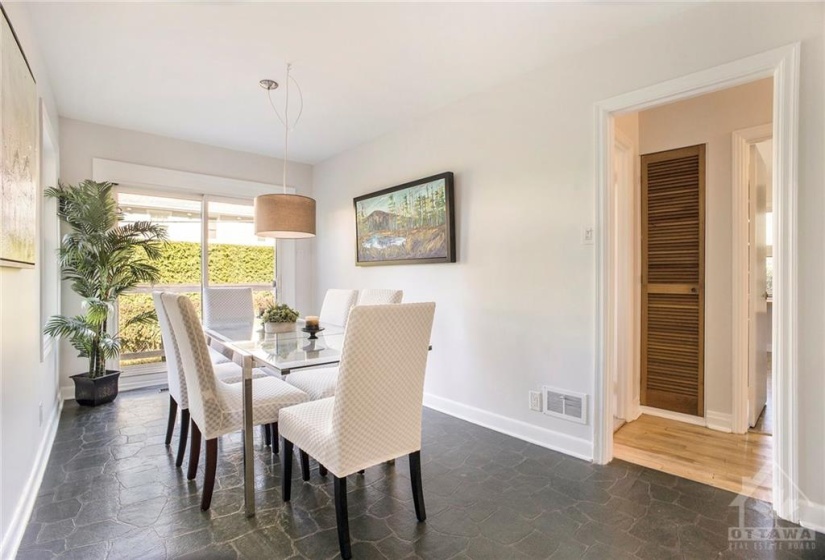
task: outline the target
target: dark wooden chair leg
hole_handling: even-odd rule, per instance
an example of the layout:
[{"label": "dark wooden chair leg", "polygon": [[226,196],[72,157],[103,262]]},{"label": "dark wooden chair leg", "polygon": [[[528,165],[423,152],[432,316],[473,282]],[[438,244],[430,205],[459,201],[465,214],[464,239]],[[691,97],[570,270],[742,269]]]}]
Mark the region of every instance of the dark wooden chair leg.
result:
[{"label": "dark wooden chair leg", "polygon": [[201,441],[201,432],[193,419],[191,422],[191,432],[190,455],[187,478],[193,481],[196,477],[199,460]]},{"label": "dark wooden chair leg", "polygon": [[201,510],[206,512],[210,507],[215,483],[218,448],[218,438],[214,438],[206,441],[206,455],[205,474],[201,506]]},{"label": "dark wooden chair leg", "polygon": [[282,471],[282,498],[284,502],[289,502],[291,497],[291,482],[292,474],[293,452],[293,444],[289,440],[285,439],[283,441],[283,453],[281,457]]},{"label": "dark wooden chair leg", "polygon": [[339,546],[341,555],[344,560],[348,560],[352,557],[350,543],[350,537],[348,523],[346,479],[334,476],[334,496]]},{"label": "dark wooden chair leg", "polygon": [[319,473],[322,476],[327,476],[328,472],[327,468],[323,465],[319,463],[318,465]]},{"label": "dark wooden chair leg", "polygon": [[422,522],[426,520],[426,513],[424,501],[421,475],[420,450],[409,454],[410,474],[412,489],[415,510],[418,521]]},{"label": "dark wooden chair leg", "polygon": [[263,435],[264,442],[266,446],[270,446],[271,444],[271,437],[270,428],[268,424],[262,424],[261,427]]},{"label": "dark wooden chair leg", "polygon": [[172,437],[175,425],[176,418],[178,406],[174,398],[170,394],[169,401],[169,411],[167,429],[165,441],[165,445],[168,446],[171,444]]},{"label": "dark wooden chair leg", "polygon": [[188,409],[183,409],[181,412],[181,424],[178,449],[175,463],[176,467],[181,467],[184,458],[187,442],[189,432],[190,414]]},{"label": "dark wooden chair leg", "polygon": [[303,450],[299,450],[300,461],[302,478],[305,482],[310,480],[309,455]]},{"label": "dark wooden chair leg", "polygon": [[278,453],[278,422],[274,422],[269,425],[269,431],[272,432],[272,451],[276,456]]}]

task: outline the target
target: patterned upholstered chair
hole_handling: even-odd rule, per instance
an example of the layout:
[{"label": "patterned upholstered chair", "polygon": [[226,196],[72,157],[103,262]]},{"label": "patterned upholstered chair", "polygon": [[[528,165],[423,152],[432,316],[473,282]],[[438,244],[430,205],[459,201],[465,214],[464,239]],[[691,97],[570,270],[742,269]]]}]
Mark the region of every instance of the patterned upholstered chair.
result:
[{"label": "patterned upholstered chair", "polygon": [[[167,314],[161,300],[161,292],[153,292],[152,296],[160,328],[164,351],[166,357],[167,379],[170,397],[168,422],[165,442],[167,446],[171,444],[178,408],[181,410],[181,427],[176,462],[177,468],[182,465],[187,443],[190,419],[187,389],[178,349]],[[215,375],[226,383],[236,383],[242,381],[242,368],[210,347],[209,352],[213,362]],[[258,370],[253,373],[253,377],[264,377],[264,373]]]},{"label": "patterned upholstered chair", "polygon": [[[307,393],[312,401],[333,396],[335,392],[338,374],[338,366],[331,367],[313,368],[295,371],[285,378],[290,383]],[[357,305],[401,304],[403,296],[403,291],[386,289],[366,289],[358,292]]]},{"label": "patterned upholstered chair", "polygon": [[326,293],[321,309],[319,320],[322,325],[327,324],[335,325],[343,327],[346,326],[348,316],[351,308],[356,305],[358,294],[358,290],[329,289]]},{"label": "patterned upholstered chair", "polygon": [[359,291],[357,305],[370,305],[393,304],[398,304],[402,302],[403,294],[403,290],[379,289],[364,289]]},{"label": "patterned upholstered chair", "polygon": [[[206,461],[201,510],[209,509],[214,486],[217,462],[217,437],[243,429],[243,383],[225,383],[216,377],[201,326],[191,301],[184,296],[173,294],[163,294],[161,298],[176,341],[186,382],[192,428],[188,477],[191,481],[196,476],[200,450],[201,436],[206,440]],[[266,376],[253,379],[253,425],[278,424],[280,409],[307,401],[307,394],[276,378]]]},{"label": "patterned upholstered chair", "polygon": [[207,328],[217,328],[230,326],[245,325],[253,323],[255,319],[253,292],[251,288],[203,288],[203,325]]},{"label": "patterned upholstered chair", "polygon": [[368,467],[408,454],[414,504],[418,521],[424,521],[426,517],[422,488],[420,465],[422,403],[425,372],[435,307],[435,303],[413,303],[400,305],[358,306],[351,310],[344,339],[338,381],[334,397],[310,402],[282,410],[279,423],[284,449],[282,456],[282,497],[287,503],[291,497],[292,461],[293,444],[300,448],[302,463],[307,461],[307,454],[318,461],[321,473],[330,472],[334,477],[334,494],[340,551],[343,558],[351,558],[347,506],[346,477]]}]

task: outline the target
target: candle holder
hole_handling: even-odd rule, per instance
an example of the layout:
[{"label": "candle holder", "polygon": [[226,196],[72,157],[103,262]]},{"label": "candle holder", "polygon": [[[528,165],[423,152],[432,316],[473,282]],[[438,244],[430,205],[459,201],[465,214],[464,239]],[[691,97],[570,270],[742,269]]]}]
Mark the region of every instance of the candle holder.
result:
[{"label": "candle holder", "polygon": [[309,340],[316,340],[317,338],[316,334],[324,330],[324,327],[317,326],[315,327],[310,327],[308,326],[301,329],[302,331],[310,334]]}]

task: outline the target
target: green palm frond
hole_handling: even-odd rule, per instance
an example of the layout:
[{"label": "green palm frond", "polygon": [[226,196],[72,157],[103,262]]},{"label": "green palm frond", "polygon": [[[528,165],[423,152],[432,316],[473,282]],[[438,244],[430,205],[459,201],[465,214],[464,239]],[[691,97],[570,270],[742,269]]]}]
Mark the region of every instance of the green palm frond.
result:
[{"label": "green palm frond", "polygon": [[[122,217],[112,194],[114,183],[87,181],[75,185],[59,184],[46,190],[44,195],[58,200],[58,215],[72,230],[62,238],[58,256],[63,278],[84,300],[84,315],[73,317],[56,316],[51,318],[43,332],[49,335],[68,339],[81,355],[89,358],[89,375],[95,376],[105,374],[105,359],[118,357],[121,347],[120,338],[107,332],[108,321],[118,297],[125,292],[141,284],[155,284],[161,274],[152,261],[160,259],[162,248],[168,237],[166,228],[148,221],[119,224]],[[148,313],[132,318],[127,324],[147,323],[154,318]]]}]

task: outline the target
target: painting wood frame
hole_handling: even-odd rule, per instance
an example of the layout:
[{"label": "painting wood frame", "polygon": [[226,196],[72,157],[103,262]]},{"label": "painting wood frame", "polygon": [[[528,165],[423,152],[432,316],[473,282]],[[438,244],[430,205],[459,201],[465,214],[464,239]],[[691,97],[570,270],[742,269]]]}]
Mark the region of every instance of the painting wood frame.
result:
[{"label": "painting wood frame", "polygon": [[[357,197],[353,201],[355,212],[355,265],[360,266],[378,266],[382,265],[450,263],[456,262],[455,229],[454,177],[452,172],[448,171]],[[443,195],[429,193],[423,203],[432,205],[423,213],[410,207],[409,200],[403,195],[415,193],[417,189],[443,181]],[[426,235],[440,241],[434,249],[425,252],[418,256],[409,252],[409,238],[411,234],[422,236]],[[402,209],[398,212],[389,210],[395,206],[395,195],[400,197]],[[391,237],[386,234],[396,230],[405,237]],[[399,229],[397,223],[400,217],[407,226]],[[424,218],[435,219],[435,223],[423,224]],[[415,224],[417,219],[421,222],[411,231],[410,223]],[[388,204],[388,210],[380,210],[384,203]],[[372,212],[366,213],[366,208],[375,208]],[[379,223],[384,231],[376,231]],[[436,189],[442,188],[437,184]]]},{"label": "painting wood frame", "polygon": [[[4,63],[0,66],[0,163],[4,180],[0,187],[0,234],[3,238],[0,244],[0,266],[20,268],[34,268],[37,257],[38,229],[38,211],[40,118],[35,78],[18,38],[4,8],[0,5],[2,16],[0,35],[0,55]],[[17,150],[9,149],[7,142],[18,142]],[[14,152],[14,157],[9,157],[10,150]],[[16,239],[19,246],[11,242]],[[10,176],[9,183],[4,181]],[[16,129],[9,132],[10,127]]]}]

